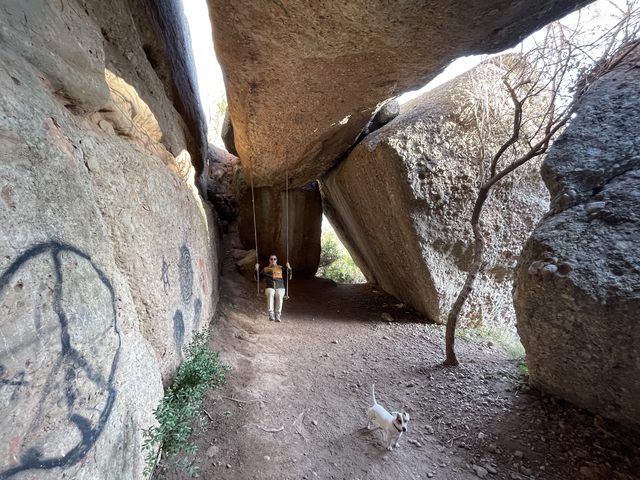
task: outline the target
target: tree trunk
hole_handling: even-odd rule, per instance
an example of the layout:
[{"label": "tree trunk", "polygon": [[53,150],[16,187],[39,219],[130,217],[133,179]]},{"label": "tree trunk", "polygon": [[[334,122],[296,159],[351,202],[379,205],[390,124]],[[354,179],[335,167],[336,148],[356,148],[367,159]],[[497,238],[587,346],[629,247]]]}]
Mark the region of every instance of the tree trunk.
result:
[{"label": "tree trunk", "polygon": [[479,221],[481,212],[489,192],[489,187],[485,185],[481,187],[475,203],[471,221],[472,228],[474,233],[474,250],[473,261],[463,286],[456,299],[451,309],[447,318],[446,331],[446,358],[443,365],[452,366],[457,366],[459,363],[455,354],[454,346],[455,340],[455,331],[458,319],[463,306],[471,291],[474,282],[481,267],[484,248],[484,241],[480,227]]}]

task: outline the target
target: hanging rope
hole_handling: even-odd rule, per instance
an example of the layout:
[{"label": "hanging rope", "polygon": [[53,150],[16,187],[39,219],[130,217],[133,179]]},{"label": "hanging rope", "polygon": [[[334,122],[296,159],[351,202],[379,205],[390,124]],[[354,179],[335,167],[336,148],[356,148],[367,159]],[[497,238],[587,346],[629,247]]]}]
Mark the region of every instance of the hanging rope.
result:
[{"label": "hanging rope", "polygon": [[285,300],[289,299],[289,270],[286,265],[288,264],[289,260],[289,197],[289,190],[288,167],[288,158],[285,152],[286,179],[285,200],[285,209],[286,215],[285,222],[286,254],[286,262],[285,267],[286,271],[285,284],[285,294],[284,298]]},{"label": "hanging rope", "polygon": [[[258,247],[257,238],[256,216],[255,201],[254,188],[253,175],[253,163],[254,162],[250,161],[250,174],[251,192],[252,204],[253,218],[254,238],[256,257],[256,263],[259,263]],[[259,269],[256,273],[257,296],[260,297],[259,274]],[[249,157],[252,159],[252,156]]]}]

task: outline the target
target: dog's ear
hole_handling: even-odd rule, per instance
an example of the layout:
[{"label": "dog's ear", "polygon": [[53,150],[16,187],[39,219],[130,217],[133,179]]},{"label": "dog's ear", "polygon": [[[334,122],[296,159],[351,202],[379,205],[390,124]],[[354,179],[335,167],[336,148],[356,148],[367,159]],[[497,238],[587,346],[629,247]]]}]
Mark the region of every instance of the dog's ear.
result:
[{"label": "dog's ear", "polygon": [[405,422],[408,422],[410,419],[410,417],[408,413],[403,413],[403,417]]},{"label": "dog's ear", "polygon": [[398,423],[402,423],[403,421],[403,414],[399,413],[396,413],[396,417],[395,419]]}]

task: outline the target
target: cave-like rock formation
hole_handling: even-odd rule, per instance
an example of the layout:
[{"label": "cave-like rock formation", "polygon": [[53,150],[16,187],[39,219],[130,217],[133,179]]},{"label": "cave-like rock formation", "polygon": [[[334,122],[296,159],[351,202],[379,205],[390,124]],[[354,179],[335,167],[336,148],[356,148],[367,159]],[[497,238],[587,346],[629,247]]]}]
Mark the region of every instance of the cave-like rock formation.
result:
[{"label": "cave-like rock formation", "polygon": [[[171,60],[169,52],[184,51],[187,40],[177,2],[150,2],[148,12],[140,1],[15,1],[0,4],[0,326],[0,478],[142,479],[142,431],[153,424],[152,412],[163,395],[163,382],[168,383],[183,358],[183,349],[196,331],[207,326],[217,304],[216,227],[210,212],[195,189],[193,164],[202,156],[197,104],[186,83],[193,84],[186,57]],[[163,44],[157,25],[172,33],[173,48]]]},{"label": "cave-like rock formation", "polygon": [[[478,101],[472,79],[482,78],[484,88],[500,99],[496,104],[508,138],[513,113],[506,90],[502,88],[501,78],[506,70],[493,60],[414,100],[399,117],[365,138],[341,164],[321,180],[326,213],[367,279],[437,322],[444,320],[463,282],[471,261],[473,237],[469,222],[481,175],[486,161],[479,156],[480,146],[472,105]],[[514,320],[511,296],[512,275],[518,250],[547,206],[544,188],[536,166],[532,164],[516,172],[506,181],[496,187],[485,208],[482,221],[486,241],[485,268],[477,279],[472,293],[466,304],[463,317],[471,324],[505,324]],[[485,146],[491,154],[498,149],[496,138],[491,138]]]},{"label": "cave-like rock formation", "polygon": [[640,322],[640,84],[640,48],[597,83],[581,102],[576,118],[551,149],[542,169],[543,176],[552,196],[552,212],[537,227],[523,251],[518,267],[514,297],[518,330],[527,353],[527,362],[532,384],[605,416],[640,426]]},{"label": "cave-like rock formation", "polygon": [[530,2],[509,0],[468,2],[463,0],[416,1],[404,0],[393,2],[359,0],[347,2],[320,1],[312,2],[282,1],[265,2],[208,0],[211,10],[217,57],[223,69],[233,127],[234,144],[245,170],[253,170],[257,186],[270,186],[283,183],[286,161],[291,169],[293,185],[301,186],[323,174],[354,142],[371,118],[378,105],[392,97],[425,84],[455,58],[468,54],[496,52],[514,44],[525,35],[581,5],[588,4],[589,0],[545,0]]},{"label": "cave-like rock formation", "polygon": [[[322,220],[322,202],[317,183],[315,182],[303,188],[291,189],[289,193],[288,232],[287,223],[286,192],[273,188],[256,188],[254,192],[256,212],[256,219],[258,250],[261,262],[266,265],[270,254],[277,254],[280,263],[284,265],[286,258],[287,235],[289,244],[289,261],[296,274],[314,275],[318,269],[321,247],[320,243]],[[255,248],[255,242],[251,190],[240,181],[239,208],[239,228],[240,238],[245,248]]]}]

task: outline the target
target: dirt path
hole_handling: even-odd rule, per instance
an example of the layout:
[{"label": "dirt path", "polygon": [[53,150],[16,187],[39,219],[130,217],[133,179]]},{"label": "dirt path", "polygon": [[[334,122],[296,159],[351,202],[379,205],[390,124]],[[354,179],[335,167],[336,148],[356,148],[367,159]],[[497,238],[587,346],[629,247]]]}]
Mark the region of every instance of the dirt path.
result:
[{"label": "dirt path", "polygon": [[[490,342],[457,341],[458,355],[464,364],[456,369],[442,368],[444,339],[441,327],[422,324],[410,313],[394,305],[395,301],[365,285],[338,285],[320,279],[292,280],[290,300],[285,303],[282,324],[268,321],[263,298],[256,298],[255,284],[241,277],[229,264],[222,279],[221,313],[213,325],[213,345],[230,369],[227,383],[209,394],[204,407],[212,419],[205,418],[206,430],[198,436],[200,478],[240,480],[263,479],[478,479],[633,479],[640,470],[640,435],[619,429],[596,417],[555,400],[520,392],[518,364]],[[370,405],[371,384],[375,382],[377,400],[390,410],[406,410],[412,418],[397,450],[389,452],[383,448],[380,431],[366,431],[365,409]],[[386,311],[395,320],[391,323],[380,316]]]}]

